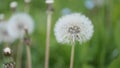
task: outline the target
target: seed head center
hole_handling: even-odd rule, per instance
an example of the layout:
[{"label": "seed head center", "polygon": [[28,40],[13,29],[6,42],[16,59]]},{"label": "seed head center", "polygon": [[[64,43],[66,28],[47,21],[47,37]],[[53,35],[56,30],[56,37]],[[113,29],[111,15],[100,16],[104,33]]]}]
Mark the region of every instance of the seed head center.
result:
[{"label": "seed head center", "polygon": [[18,24],[18,29],[20,29],[20,30],[24,28],[24,25],[22,24]]},{"label": "seed head center", "polygon": [[69,27],[68,32],[71,34],[78,34],[80,32],[80,28],[77,26],[71,26],[73,27]]}]

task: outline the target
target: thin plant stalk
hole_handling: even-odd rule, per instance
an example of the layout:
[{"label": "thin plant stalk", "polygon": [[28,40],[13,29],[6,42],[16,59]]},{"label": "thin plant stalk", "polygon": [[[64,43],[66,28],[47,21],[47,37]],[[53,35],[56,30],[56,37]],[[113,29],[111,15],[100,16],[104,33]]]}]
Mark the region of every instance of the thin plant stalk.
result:
[{"label": "thin plant stalk", "polygon": [[46,46],[45,59],[45,68],[49,68],[49,57],[50,45],[50,34],[51,26],[51,22],[52,12],[50,11],[48,11],[47,20],[47,26],[46,39]]},{"label": "thin plant stalk", "polygon": [[30,6],[28,5],[31,3],[25,3],[24,11],[27,13],[29,13]]},{"label": "thin plant stalk", "polygon": [[31,41],[30,37],[28,33],[28,31],[29,30],[25,29],[25,34],[26,32],[24,39],[24,44],[26,45],[26,49],[27,59],[27,68],[32,68],[32,64],[31,51],[30,47],[31,45]]},{"label": "thin plant stalk", "polygon": [[21,65],[22,59],[22,52],[23,50],[22,39],[20,39],[17,49],[18,53],[17,51],[16,63],[16,68],[21,68],[21,67],[22,63]]},{"label": "thin plant stalk", "polygon": [[12,12],[12,14],[15,14],[17,9],[17,7],[13,8],[11,8]]},{"label": "thin plant stalk", "polygon": [[27,68],[32,68],[32,63],[31,60],[32,62],[31,57],[31,50],[29,45],[26,46],[27,59]]},{"label": "thin plant stalk", "polygon": [[75,48],[75,44],[74,39],[73,39],[71,52],[70,64],[70,68],[73,68],[74,62],[74,56]]}]

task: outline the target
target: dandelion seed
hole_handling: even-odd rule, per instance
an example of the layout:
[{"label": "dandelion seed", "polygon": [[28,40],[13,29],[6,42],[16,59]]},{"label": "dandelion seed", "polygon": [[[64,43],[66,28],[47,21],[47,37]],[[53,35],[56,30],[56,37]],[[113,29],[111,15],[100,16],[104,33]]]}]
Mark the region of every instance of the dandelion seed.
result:
[{"label": "dandelion seed", "polygon": [[77,13],[73,13],[75,14],[72,14],[64,16],[58,20],[55,26],[55,29],[54,30],[56,38],[59,43],[68,43],[68,44],[73,42],[73,39],[75,41],[79,41],[81,43],[86,42],[84,41],[90,40],[93,34],[93,27],[92,22],[88,19],[89,18],[85,16],[85,15]]},{"label": "dandelion seed", "polygon": [[9,24],[8,28],[10,33],[11,33],[11,35],[18,37],[23,37],[25,33],[25,28],[27,30],[29,34],[33,32],[34,26],[34,22],[32,18],[30,18],[32,17],[25,13],[16,13],[18,14],[14,14],[10,19],[8,24]]}]

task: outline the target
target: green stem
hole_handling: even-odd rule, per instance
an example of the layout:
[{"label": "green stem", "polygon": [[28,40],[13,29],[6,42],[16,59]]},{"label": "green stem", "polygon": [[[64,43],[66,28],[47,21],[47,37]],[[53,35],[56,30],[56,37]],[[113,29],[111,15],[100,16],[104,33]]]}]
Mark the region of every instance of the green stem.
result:
[{"label": "green stem", "polygon": [[70,68],[73,68],[74,62],[74,58],[75,46],[75,41],[73,36],[73,40],[71,52],[70,64]]},{"label": "green stem", "polygon": [[70,62],[70,68],[73,68],[74,61],[74,57],[75,45],[72,45],[71,55]]},{"label": "green stem", "polygon": [[27,68],[32,68],[32,64],[31,55],[31,50],[29,45],[26,45],[27,58]]},{"label": "green stem", "polygon": [[29,8],[30,10],[29,3],[25,3],[24,11],[27,13],[29,13]]},{"label": "green stem", "polygon": [[46,40],[46,46],[45,59],[45,68],[49,68],[49,53],[50,49],[49,51],[50,47],[50,36],[51,24],[51,20],[52,12],[50,11],[48,11],[47,22],[47,27]]},{"label": "green stem", "polygon": [[18,53],[17,51],[16,63],[16,68],[21,68],[21,67],[22,63],[21,65],[22,59],[22,55],[23,45],[21,44],[22,42],[21,38],[20,41],[17,48]]}]

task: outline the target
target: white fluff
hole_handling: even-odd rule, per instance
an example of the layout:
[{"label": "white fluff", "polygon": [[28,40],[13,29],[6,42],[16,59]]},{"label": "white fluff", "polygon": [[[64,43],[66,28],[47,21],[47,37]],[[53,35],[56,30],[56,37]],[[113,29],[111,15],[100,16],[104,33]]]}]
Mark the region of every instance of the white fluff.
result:
[{"label": "white fluff", "polygon": [[24,0],[26,4],[27,3],[30,3],[32,1],[30,0]]},{"label": "white fluff", "polygon": [[50,4],[54,3],[54,0],[46,0],[46,4]]},{"label": "white fluff", "polygon": [[[92,36],[94,31],[93,28],[92,22],[87,18],[89,17],[86,17],[86,16],[79,13],[73,13],[75,14],[70,14],[62,17],[58,20],[55,26],[54,31],[56,38],[59,43],[65,43],[70,44],[74,41],[72,40],[76,41],[79,41],[81,43],[91,39]],[[72,32],[74,33],[70,33],[70,31],[69,31],[72,26],[72,29],[75,25],[76,27],[75,28],[76,30],[73,29]]]},{"label": "white fluff", "polygon": [[9,33],[8,28],[7,30],[8,24],[6,22],[2,22],[1,24],[0,22],[0,40],[1,42],[5,42],[9,43],[13,42],[16,38]]},{"label": "white fluff", "polygon": [[5,47],[7,48],[4,48],[3,52],[6,53],[12,54],[11,53],[11,49],[9,47]]},{"label": "white fluff", "polygon": [[24,36],[25,32],[25,29],[27,29],[29,34],[33,32],[34,26],[34,22],[32,18],[30,18],[32,17],[25,13],[16,13],[18,14],[14,14],[10,19],[8,24],[9,24],[8,28],[11,35],[12,35],[19,38]]},{"label": "white fluff", "polygon": [[14,1],[10,3],[10,7],[12,8],[16,8],[17,7],[17,3],[18,2]]}]

